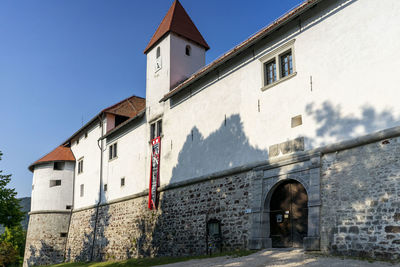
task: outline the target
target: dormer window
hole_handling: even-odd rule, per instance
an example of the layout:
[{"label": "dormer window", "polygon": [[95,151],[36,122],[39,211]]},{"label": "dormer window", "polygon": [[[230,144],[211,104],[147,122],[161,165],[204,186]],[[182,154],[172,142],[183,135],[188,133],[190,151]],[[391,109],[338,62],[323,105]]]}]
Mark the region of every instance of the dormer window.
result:
[{"label": "dormer window", "polygon": [[186,45],[185,52],[186,55],[189,56],[191,55],[191,46],[190,45]]},{"label": "dormer window", "polygon": [[161,60],[161,54],[160,47],[157,47],[156,52],[156,57],[155,68],[155,72],[156,72],[161,69],[162,65]]}]

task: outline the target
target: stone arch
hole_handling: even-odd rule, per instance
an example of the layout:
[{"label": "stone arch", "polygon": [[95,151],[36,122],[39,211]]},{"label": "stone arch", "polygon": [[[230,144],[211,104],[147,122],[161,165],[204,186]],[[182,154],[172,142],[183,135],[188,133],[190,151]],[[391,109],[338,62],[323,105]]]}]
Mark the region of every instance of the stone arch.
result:
[{"label": "stone arch", "polygon": [[263,197],[263,210],[269,212],[269,207],[272,196],[276,189],[277,188],[283,183],[288,181],[291,180],[298,182],[304,187],[308,196],[309,196],[309,185],[302,180],[304,179],[299,178],[295,177],[297,178],[291,178],[279,179],[269,190]]},{"label": "stone arch", "polygon": [[294,180],[303,186],[308,196],[308,205],[307,236],[303,238],[303,243],[305,250],[320,250],[320,211],[321,205],[320,182],[320,154],[312,154],[302,157],[293,157],[290,161],[292,162],[284,161],[281,163],[275,163],[259,167],[255,170],[252,193],[253,198],[252,223],[250,244],[250,248],[255,249],[268,248],[272,247],[272,241],[270,237],[270,201],[273,193],[279,185],[288,180]]}]

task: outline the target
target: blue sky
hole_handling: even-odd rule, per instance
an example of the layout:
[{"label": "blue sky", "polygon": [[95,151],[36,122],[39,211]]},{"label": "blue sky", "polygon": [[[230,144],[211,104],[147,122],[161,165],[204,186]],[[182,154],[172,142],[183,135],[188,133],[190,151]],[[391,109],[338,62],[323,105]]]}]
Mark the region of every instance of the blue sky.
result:
[{"label": "blue sky", "polygon": [[[117,0],[1,0],[0,5],[0,148],[4,155],[0,163],[0,170],[13,175],[11,186],[16,188],[19,197],[30,196],[32,175],[27,168],[30,164],[59,145],[101,110],[131,95],[145,96],[145,69],[146,59],[143,51],[173,1],[169,0],[149,0],[145,1]],[[265,26],[301,2],[301,0],[256,0],[252,1],[226,0],[181,0],[182,4],[212,49],[207,52],[206,63],[209,63]]]}]

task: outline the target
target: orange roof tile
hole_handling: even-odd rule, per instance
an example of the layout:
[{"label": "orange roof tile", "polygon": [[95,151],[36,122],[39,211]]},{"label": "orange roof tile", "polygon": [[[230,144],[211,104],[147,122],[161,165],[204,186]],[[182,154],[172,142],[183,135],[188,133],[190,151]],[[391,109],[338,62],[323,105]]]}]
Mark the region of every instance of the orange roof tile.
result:
[{"label": "orange roof tile", "polygon": [[175,0],[153,36],[144,51],[145,55],[165,34],[171,32],[175,33],[192,41],[198,44],[208,50],[209,46],[183,7],[178,0]]},{"label": "orange roof tile", "polygon": [[103,110],[102,112],[109,113],[116,115],[119,115],[131,118],[134,117],[141,111],[145,108],[145,99],[140,97],[134,96],[132,96],[119,102]]},{"label": "orange roof tile", "polygon": [[75,158],[72,151],[70,147],[69,147],[60,146],[55,149],[46,155],[29,166],[29,170],[33,172],[33,167],[38,164],[50,162],[59,161],[75,161]]}]

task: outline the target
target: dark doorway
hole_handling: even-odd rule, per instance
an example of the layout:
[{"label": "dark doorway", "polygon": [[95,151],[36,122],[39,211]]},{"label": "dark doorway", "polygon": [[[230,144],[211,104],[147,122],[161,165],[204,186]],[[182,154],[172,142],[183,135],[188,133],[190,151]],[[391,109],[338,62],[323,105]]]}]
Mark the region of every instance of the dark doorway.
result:
[{"label": "dark doorway", "polygon": [[303,238],[307,236],[308,208],[307,204],[308,200],[307,194],[305,188],[298,182],[291,179],[280,184],[274,191],[271,198],[270,207],[270,233],[273,247],[303,247]]}]

